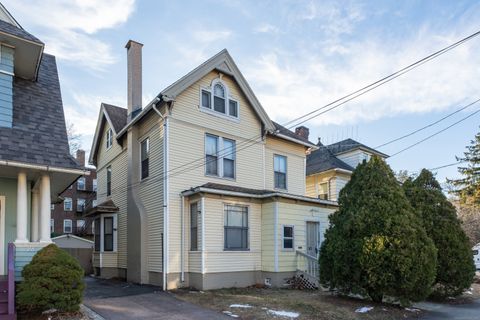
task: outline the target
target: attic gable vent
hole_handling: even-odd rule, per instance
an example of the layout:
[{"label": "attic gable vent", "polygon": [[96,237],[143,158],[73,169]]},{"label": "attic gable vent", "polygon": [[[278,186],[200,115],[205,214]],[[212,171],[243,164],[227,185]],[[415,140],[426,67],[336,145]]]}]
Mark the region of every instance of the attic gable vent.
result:
[{"label": "attic gable vent", "polygon": [[13,111],[13,82],[14,60],[14,49],[3,45],[1,45],[0,48],[0,127],[12,127]]}]

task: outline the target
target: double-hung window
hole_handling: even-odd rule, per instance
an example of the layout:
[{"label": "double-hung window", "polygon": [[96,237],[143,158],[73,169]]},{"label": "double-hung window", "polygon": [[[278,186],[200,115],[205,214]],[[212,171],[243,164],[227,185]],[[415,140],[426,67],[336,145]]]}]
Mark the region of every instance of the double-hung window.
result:
[{"label": "double-hung window", "polygon": [[211,110],[224,115],[235,118],[239,118],[239,103],[235,100],[230,97],[228,91],[228,87],[220,80],[214,80],[211,89],[201,89],[200,104],[202,108]]},{"label": "double-hung window", "polygon": [[197,202],[190,204],[190,250],[193,251],[197,251],[198,249],[198,218],[199,214],[198,209],[198,202]]},{"label": "double-hung window", "polygon": [[149,138],[145,138],[141,143],[141,179],[146,179],[149,175],[149,153],[150,151]]},{"label": "double-hung window", "polygon": [[72,233],[72,220],[68,219],[64,219],[63,224],[63,232],[66,233]]},{"label": "double-hung window", "polygon": [[283,228],[283,249],[286,250],[293,250],[294,246],[294,226],[288,225],[284,225]]},{"label": "double-hung window", "polygon": [[104,217],[104,225],[103,232],[104,246],[103,251],[113,251],[114,247],[113,243],[114,241],[113,235],[114,229],[114,217]]},{"label": "double-hung window", "polygon": [[287,158],[284,156],[278,155],[274,155],[274,187],[277,189],[287,189]]},{"label": "double-hung window", "polygon": [[77,212],[83,212],[85,208],[85,206],[86,200],[81,198],[78,198],[77,201]]},{"label": "double-hung window", "polygon": [[80,177],[77,181],[77,190],[82,190],[82,191],[86,190],[86,184],[85,177]]},{"label": "double-hung window", "polygon": [[109,196],[111,195],[112,175],[112,170],[111,166],[108,166],[106,170],[107,170],[107,188],[106,193],[107,191],[107,196]]},{"label": "double-hung window", "polygon": [[249,246],[248,236],[249,232],[248,221],[248,207],[244,206],[234,205],[225,205],[224,212],[224,250],[248,250]]},{"label": "double-hung window", "polygon": [[97,192],[97,179],[93,179],[92,182],[92,191]]},{"label": "double-hung window", "polygon": [[206,146],[205,150],[206,158],[206,174],[209,175],[235,179],[236,146],[236,144],[234,140],[206,134]]},{"label": "double-hung window", "polygon": [[53,233],[54,233],[54,221],[55,223],[54,219],[50,219],[50,232]]},{"label": "double-hung window", "polygon": [[65,198],[64,199],[64,211],[72,211],[72,198],[67,197]]},{"label": "double-hung window", "polygon": [[318,197],[319,199],[328,200],[329,198],[328,182],[321,182],[323,183],[319,183],[318,188]]},{"label": "double-hung window", "polygon": [[113,132],[111,128],[110,127],[107,131],[106,136],[106,148],[108,149],[112,146],[113,142]]},{"label": "double-hung window", "polygon": [[79,220],[77,220],[76,223],[77,232],[81,232],[84,231],[85,227],[85,220],[81,219]]}]

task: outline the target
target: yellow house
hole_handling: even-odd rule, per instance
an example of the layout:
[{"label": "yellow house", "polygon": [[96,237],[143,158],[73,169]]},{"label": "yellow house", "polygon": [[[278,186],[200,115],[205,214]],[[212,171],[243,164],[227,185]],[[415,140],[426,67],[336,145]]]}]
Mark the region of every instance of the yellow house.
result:
[{"label": "yellow house", "polygon": [[381,158],[385,159],[389,156],[352,139],[347,139],[325,146],[319,142],[316,150],[312,151],[307,157],[306,172],[306,194],[311,197],[328,200],[337,201],[340,191],[350,179],[352,172],[357,165],[364,161],[368,161],[374,155],[380,156]]},{"label": "yellow house", "polygon": [[97,166],[98,182],[98,206],[89,212],[95,219],[95,246],[93,261],[96,273],[103,277],[122,277],[134,282],[162,285],[165,290],[188,286],[204,289],[261,284],[280,286],[299,272],[314,278],[318,275],[317,255],[330,214],[337,209],[336,202],[306,195],[306,154],[317,148],[301,128],[295,133],[273,122],[268,116],[228,52],[223,50],[159,93],[153,101],[143,107],[141,103],[141,44],[130,40],[127,44],[128,68],[128,101],[127,109],[102,103],[89,162]]}]

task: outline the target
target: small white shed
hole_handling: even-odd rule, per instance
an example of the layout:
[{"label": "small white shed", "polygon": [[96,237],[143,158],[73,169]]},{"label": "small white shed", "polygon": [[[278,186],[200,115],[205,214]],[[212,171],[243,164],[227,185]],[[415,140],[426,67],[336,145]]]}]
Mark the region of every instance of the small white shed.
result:
[{"label": "small white shed", "polygon": [[90,240],[86,239],[73,235],[67,234],[66,234],[52,238],[52,240],[58,247],[63,248],[80,248],[89,249],[93,248],[94,244],[94,242]]}]

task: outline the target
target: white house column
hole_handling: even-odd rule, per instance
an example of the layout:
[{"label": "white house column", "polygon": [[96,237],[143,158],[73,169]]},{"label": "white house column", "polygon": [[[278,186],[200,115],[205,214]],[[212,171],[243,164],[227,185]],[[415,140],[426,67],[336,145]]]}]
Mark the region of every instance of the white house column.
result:
[{"label": "white house column", "polygon": [[39,217],[40,203],[40,199],[39,190],[34,190],[32,191],[31,216],[31,242],[35,242],[39,241]]},{"label": "white house column", "polygon": [[40,220],[39,218],[40,226],[40,242],[51,242],[50,231],[50,218],[51,212],[50,214],[51,209],[50,192],[50,178],[48,174],[44,174],[41,178],[40,193]]},{"label": "white house column", "polygon": [[18,243],[23,243],[28,242],[27,235],[27,199],[28,201],[27,192],[27,176],[25,172],[21,172],[18,174],[17,185],[17,236],[15,242]]}]

